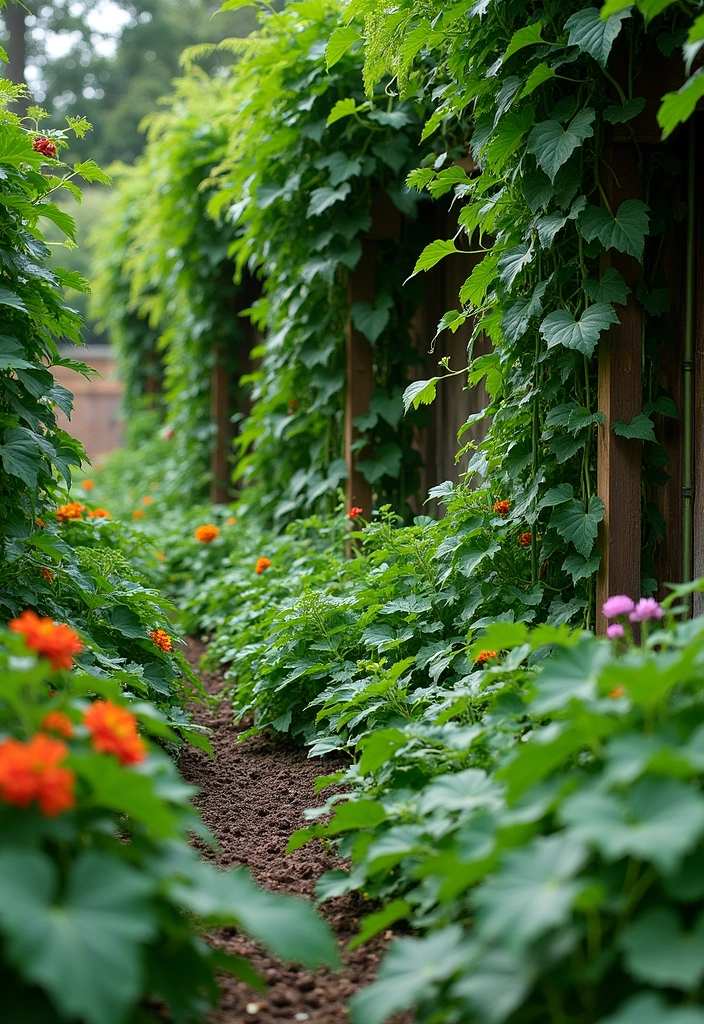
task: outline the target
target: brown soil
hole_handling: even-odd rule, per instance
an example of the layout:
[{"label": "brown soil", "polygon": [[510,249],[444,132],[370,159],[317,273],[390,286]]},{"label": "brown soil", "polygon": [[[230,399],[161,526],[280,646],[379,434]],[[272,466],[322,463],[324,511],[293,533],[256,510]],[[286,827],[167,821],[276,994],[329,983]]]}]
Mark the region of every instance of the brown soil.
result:
[{"label": "brown soil", "polygon": [[[280,738],[263,735],[237,743],[239,727],[232,722],[231,710],[225,700],[214,715],[200,708],[195,715],[211,727],[215,761],[191,747],[183,749],[178,764],[185,779],[201,789],[196,801],[204,821],[217,838],[219,848],[214,858],[219,865],[245,864],[257,882],[268,890],[314,899],[314,883],[324,871],[342,866],[339,859],[325,852],[317,839],[287,857],[284,850],[291,833],[304,824],[303,811],[322,802],[313,789],[315,777],[335,771],[340,765],[330,758],[309,760],[304,750]],[[325,968],[314,972],[280,962],[235,929],[223,929],[211,938],[233,955],[246,956],[270,986],[265,996],[233,978],[223,978],[223,996],[218,1010],[209,1018],[210,1024],[278,1024],[282,1021],[336,1024],[348,1020],[346,1003],[355,991],[373,981],[379,961],[388,947],[388,933],[349,953],[345,950],[350,939],[357,933],[360,920],[370,908],[358,894],[328,900],[321,909],[341,944],[343,967],[338,973]],[[224,684],[218,675],[202,674],[207,692],[217,694]],[[186,656],[196,668],[205,647],[192,639]]]}]

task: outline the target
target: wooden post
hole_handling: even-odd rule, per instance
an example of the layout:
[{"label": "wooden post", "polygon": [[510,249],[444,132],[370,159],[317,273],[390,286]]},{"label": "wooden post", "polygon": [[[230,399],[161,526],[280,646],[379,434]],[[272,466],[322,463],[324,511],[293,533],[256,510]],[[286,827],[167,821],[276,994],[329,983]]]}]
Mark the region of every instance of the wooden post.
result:
[{"label": "wooden post", "polygon": [[[355,467],[355,463],[365,457],[363,453],[353,450],[353,445],[360,435],[353,422],[355,418],[368,412],[372,394],[374,377],[371,346],[367,338],[355,328],[350,317],[346,329],[346,396],[344,441],[348,475],[346,485],[346,501],[348,510],[354,506],[361,507],[366,517],[371,517],[372,501],[371,485]],[[372,240],[366,239],[363,243],[362,257],[356,269],[350,276],[348,290],[348,299],[350,307],[358,301],[374,302],[374,253]]]},{"label": "wooden post", "polygon": [[[370,517],[372,509],[372,486],[355,467],[355,463],[370,456],[370,452],[353,450],[353,445],[360,435],[353,422],[355,418],[368,412],[374,385],[372,349],[368,339],[355,328],[350,317],[346,327],[346,391],[344,445],[348,474],[346,486],[346,500],[348,509],[354,506],[361,507],[366,517]],[[365,301],[373,305],[375,296],[374,283],[374,242],[399,238],[401,231],[401,218],[398,210],[383,192],[373,197],[371,215],[372,221],[370,229],[362,244],[362,256],[356,268],[349,276],[348,299],[350,309],[355,302]]]},{"label": "wooden post", "polygon": [[225,504],[231,499],[230,474],[231,437],[229,372],[225,362],[225,353],[218,348],[214,354],[214,361],[211,373],[211,420],[215,427],[215,434],[211,458],[211,481],[210,498],[214,504]]},{"label": "wooden post", "polygon": [[[622,419],[629,422],[642,410],[642,382],[641,349],[643,320],[642,309],[631,293],[627,305],[618,309],[620,324],[612,326],[607,335],[602,335],[598,351],[598,407],[605,415],[605,421],[598,429],[597,491],[606,508],[599,535],[602,560],[597,580],[597,631],[604,632],[607,624],[600,612],[601,605],[609,595],[627,594],[636,599],[640,596],[641,520],[641,445],[638,441],[617,436],[611,428],[615,420]],[[643,196],[637,149],[631,144],[615,142],[607,149],[603,184],[613,212],[624,200]],[[641,274],[640,264],[632,257],[611,251],[609,264],[619,271],[633,291]]]}]

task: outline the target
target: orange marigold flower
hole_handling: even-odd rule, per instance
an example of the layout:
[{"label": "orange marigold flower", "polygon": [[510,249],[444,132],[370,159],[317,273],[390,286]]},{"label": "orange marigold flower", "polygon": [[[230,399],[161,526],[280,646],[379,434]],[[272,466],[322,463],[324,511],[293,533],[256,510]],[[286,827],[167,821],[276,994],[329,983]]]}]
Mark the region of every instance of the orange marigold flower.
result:
[{"label": "orange marigold flower", "polygon": [[142,504],[143,504],[147,506],[153,504],[154,498],[150,495],[145,495],[142,499]]},{"label": "orange marigold flower", "polygon": [[226,523],[228,525],[233,525],[237,522],[237,518],[235,516],[231,516],[227,518]]},{"label": "orange marigold flower", "polygon": [[86,507],[79,502],[71,502],[56,509],[55,514],[58,520],[63,523],[73,519],[81,519],[84,511],[86,511]]},{"label": "orange marigold flower", "polygon": [[136,719],[133,714],[108,700],[96,700],[85,714],[84,723],[91,736],[94,749],[99,752],[113,754],[124,765],[140,762],[146,757],[146,749],[142,740],[138,733]]},{"label": "orange marigold flower", "polygon": [[47,581],[50,585],[53,581],[53,575],[48,569],[44,567],[40,567],[40,571]]},{"label": "orange marigold flower", "polygon": [[497,650],[481,650],[475,660],[475,664],[484,664],[489,660],[493,659],[497,657]]},{"label": "orange marigold flower", "polygon": [[39,617],[33,610],[24,610],[18,618],[11,620],[8,624],[9,629],[24,636],[27,647],[48,658],[54,671],[72,668],[73,654],[82,652],[83,644],[73,629],[66,624],[57,625],[48,617]]},{"label": "orange marigold flower", "polygon": [[216,539],[219,535],[220,531],[218,527],[212,524],[205,524],[196,528],[194,535],[197,540],[203,543],[209,543]]},{"label": "orange marigold flower", "polygon": [[522,547],[529,547],[532,542],[532,532],[523,532],[519,538],[519,542]]},{"label": "orange marigold flower", "polygon": [[91,491],[94,487],[94,481],[90,479],[86,479],[82,482],[82,486],[85,491]]},{"label": "orange marigold flower", "polygon": [[622,684],[612,689],[608,695],[609,698],[614,699],[618,699],[625,695],[625,688]]},{"label": "orange marigold flower", "polygon": [[101,508],[96,508],[89,512],[88,514],[90,518],[111,518],[111,514],[108,510]]},{"label": "orange marigold flower", "polygon": [[137,509],[133,511],[132,516],[133,519],[139,519],[143,518],[145,514],[143,510],[141,509]]},{"label": "orange marigold flower", "polygon": [[504,517],[508,514],[510,506],[510,501],[506,499],[498,501],[493,504],[493,510],[500,516]]},{"label": "orange marigold flower", "polygon": [[256,574],[261,574],[272,564],[270,559],[266,557],[260,557],[257,561],[255,565],[255,570]]},{"label": "orange marigold flower", "polygon": [[348,518],[352,520],[363,514],[364,509],[360,507],[354,506],[348,511]]},{"label": "orange marigold flower", "polygon": [[68,716],[62,712],[58,711],[51,711],[44,716],[41,723],[42,729],[52,732],[55,732],[66,738],[70,738],[74,732],[73,724]]},{"label": "orange marigold flower", "polygon": [[26,808],[35,799],[44,814],[54,816],[74,805],[74,772],[59,765],[68,756],[68,748],[65,743],[38,732],[30,741],[23,743],[11,738],[0,743],[0,796],[5,802]]},{"label": "orange marigold flower", "polygon": [[163,652],[168,652],[172,650],[172,638],[167,632],[161,629],[155,629],[150,632],[150,637],[156,646],[160,648]]}]

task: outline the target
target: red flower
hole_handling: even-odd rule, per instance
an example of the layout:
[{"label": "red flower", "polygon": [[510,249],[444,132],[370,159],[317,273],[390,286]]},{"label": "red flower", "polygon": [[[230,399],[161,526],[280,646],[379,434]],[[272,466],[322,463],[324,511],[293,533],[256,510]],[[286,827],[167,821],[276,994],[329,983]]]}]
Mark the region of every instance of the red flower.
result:
[{"label": "red flower", "polygon": [[270,559],[264,557],[260,557],[257,561],[255,566],[255,570],[256,574],[261,574],[272,564]]},{"label": "red flower", "polygon": [[48,569],[44,567],[40,567],[40,571],[50,585],[53,581],[53,577],[51,573]]},{"label": "red flower", "polygon": [[502,517],[504,517],[508,514],[510,506],[510,501],[506,499],[498,501],[493,504],[493,509],[496,513]]},{"label": "red flower", "polygon": [[172,638],[167,632],[161,629],[155,629],[150,632],[150,637],[156,646],[160,648],[163,652],[168,652],[172,650]]},{"label": "red flower", "polygon": [[72,723],[68,716],[59,711],[53,711],[46,714],[42,720],[41,726],[44,730],[57,733],[65,738],[69,738],[73,736],[74,731]]},{"label": "red flower", "polygon": [[493,659],[497,657],[497,651],[493,650],[482,650],[477,656],[475,660],[475,664],[483,664],[489,660]]},{"label": "red flower", "polygon": [[526,532],[521,534],[519,538],[519,542],[522,547],[529,547],[532,542],[532,532]]},{"label": "red flower", "polygon": [[352,520],[363,514],[364,509],[360,507],[354,506],[348,511],[348,518]]},{"label": "red flower", "polygon": [[196,539],[202,543],[210,543],[218,537],[220,532],[218,527],[213,524],[206,524],[197,527],[194,534]]},{"label": "red flower", "polygon": [[124,765],[140,762],[146,757],[146,749],[142,740],[138,733],[135,715],[108,700],[99,700],[94,702],[85,714],[84,724],[91,735],[94,749],[99,752],[113,754]]},{"label": "red flower", "polygon": [[58,150],[55,143],[46,137],[38,137],[33,140],[33,150],[40,153],[47,158],[56,159]]},{"label": "red flower", "polygon": [[11,738],[0,743],[0,797],[7,803],[25,808],[35,799],[46,816],[54,816],[74,805],[75,799],[73,790],[75,777],[72,770],[59,766],[68,754],[68,748],[64,742],[52,738],[39,732],[26,744]]},{"label": "red flower", "polygon": [[53,670],[71,669],[73,661],[73,654],[82,652],[83,647],[82,642],[74,630],[66,624],[55,625],[49,617],[41,618],[33,611],[25,609],[17,619],[11,620],[8,624],[9,629],[24,636],[26,646],[49,659]]}]

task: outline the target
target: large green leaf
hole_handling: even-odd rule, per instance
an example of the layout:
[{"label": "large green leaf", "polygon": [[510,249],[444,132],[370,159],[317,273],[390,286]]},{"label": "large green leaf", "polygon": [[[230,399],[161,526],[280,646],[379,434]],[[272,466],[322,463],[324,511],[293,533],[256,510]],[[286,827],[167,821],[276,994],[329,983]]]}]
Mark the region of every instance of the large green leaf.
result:
[{"label": "large green leaf", "polygon": [[574,117],[565,130],[558,120],[548,120],[537,125],[531,132],[528,138],[528,152],[534,154],[538,164],[553,182],[558,171],[580,145],[594,134],[592,125],[596,115],[592,108],[584,108]]},{"label": "large green leaf", "polygon": [[569,32],[568,44],[577,46],[581,51],[587,53],[595,59],[602,67],[606,66],[613,44],[621,30],[623,20],[630,17],[630,9],[624,9],[617,12],[605,19],[601,17],[599,7],[587,7],[571,16],[564,25]]},{"label": "large green leaf", "polygon": [[410,1006],[434,987],[435,983],[445,980],[462,967],[466,967],[467,955],[462,940],[462,929],[457,925],[452,925],[421,939],[406,938],[395,941],[380,968],[377,981],[354,996],[350,1003],[352,1021],[356,1024],[380,1024],[393,1014]]},{"label": "large green leaf", "polygon": [[592,496],[587,504],[575,498],[561,505],[553,512],[550,523],[567,542],[573,543],[577,551],[585,557],[590,556],[598,530],[598,525],[604,517],[604,504],[598,496]]},{"label": "large green leaf", "polygon": [[441,377],[434,377],[428,380],[424,380],[416,381],[409,385],[404,392],[403,397],[404,411],[408,412],[412,405],[416,409],[422,404],[429,405],[435,400],[437,383],[440,381]]},{"label": "large green leaf", "polygon": [[604,272],[599,280],[587,279],[584,283],[584,290],[593,301],[599,303],[616,303],[625,305],[630,290],[623,277],[617,269],[609,267]]},{"label": "large green leaf", "polygon": [[629,856],[651,862],[664,872],[669,873],[676,869],[683,856],[695,847],[704,831],[704,801],[699,792],[682,782],[668,778],[647,777],[638,781],[624,798],[595,787],[581,789],[567,798],[560,811],[561,817],[576,838],[590,843],[609,861]]},{"label": "large green leaf", "polygon": [[613,306],[607,303],[596,303],[587,307],[578,320],[575,320],[573,313],[566,309],[557,310],[549,314],[541,324],[540,331],[549,349],[559,345],[578,351],[591,358],[597,344],[600,334],[612,324],[620,323]]},{"label": "large green leaf", "polygon": [[599,1020],[597,1024],[704,1024],[704,1010],[691,1006],[669,1007],[665,1004],[661,997],[653,994],[642,994],[634,997],[627,1002],[614,1014]]},{"label": "large green leaf", "polygon": [[345,199],[349,194],[351,190],[351,186],[348,182],[344,182],[336,188],[326,186],[312,190],[306,217],[318,216],[333,205]]},{"label": "large green leaf", "polygon": [[436,240],[425,247],[416,262],[413,272],[413,274],[432,268],[446,256],[458,252],[453,240]]},{"label": "large green leaf", "polygon": [[527,848],[508,853],[504,858],[500,872],[475,891],[474,902],[478,909],[478,926],[491,939],[499,939],[511,949],[525,944],[551,928],[564,923],[569,919],[574,902],[584,884],[575,878],[586,860],[586,847],[562,835],[536,838]]},{"label": "large green leaf", "polygon": [[498,271],[501,282],[506,290],[510,290],[516,279],[523,270],[534,259],[534,251],[531,242],[527,241],[502,252],[498,260]]},{"label": "large green leaf", "polygon": [[700,913],[691,931],[684,931],[673,907],[650,907],[626,928],[621,937],[620,943],[628,971],[638,980],[664,987],[674,987],[689,991],[697,989],[704,976],[704,915]]},{"label": "large green leaf", "polygon": [[142,945],[154,935],[158,925],[149,900],[156,881],[110,856],[91,851],[82,854],[70,870],[64,893],[60,898],[58,872],[52,861],[42,853],[26,850],[16,852],[8,850],[0,854],[0,923],[5,934],[8,953],[20,974],[27,980],[44,987],[64,1017],[90,1020],[91,1024],[121,1024],[127,1009],[140,995]]},{"label": "large green leaf", "polygon": [[541,35],[543,24],[539,21],[529,24],[518,29],[514,34],[503,56],[504,62],[515,53],[528,46],[545,43]]},{"label": "large green leaf", "polygon": [[0,335],[0,370],[22,368],[26,369],[34,367],[36,365],[24,358],[25,354],[23,346],[16,338],[3,335]]},{"label": "large green leaf", "polygon": [[382,293],[375,298],[374,304],[364,301],[360,301],[353,304],[350,310],[351,319],[355,327],[373,344],[377,341],[390,320],[390,311],[394,301],[388,293]]},{"label": "large green leaf", "polygon": [[239,923],[248,934],[266,944],[281,959],[298,961],[311,969],[326,963],[335,966],[340,962],[331,931],[305,900],[270,893],[259,888],[244,869],[220,871],[209,863],[196,860],[188,868],[190,884],[185,882],[174,887],[174,895],[183,906],[210,924]]},{"label": "large green leaf", "polygon": [[5,472],[20,479],[30,487],[36,487],[38,474],[42,467],[42,460],[43,454],[38,435],[34,435],[28,429],[16,427],[5,430],[4,444],[0,445],[0,456]]},{"label": "large green leaf", "polygon": [[591,205],[586,208],[579,220],[579,229],[585,240],[591,241],[597,237],[605,249],[613,248],[630,255],[642,262],[645,238],[649,228],[649,211],[647,205],[640,200],[629,199],[620,204],[615,216],[611,215],[607,209]]},{"label": "large green leaf", "polygon": [[630,424],[622,419],[615,420],[611,428],[616,435],[627,438],[655,442],[654,423],[647,415],[640,413],[633,418]]},{"label": "large green leaf", "polygon": [[678,91],[669,93],[664,96],[657,115],[657,122],[663,130],[663,138],[667,138],[679,124],[688,120],[693,113],[699,101],[704,95],[704,68],[698,68]]},{"label": "large green leaf", "polygon": [[360,34],[354,26],[349,25],[335,29],[330,37],[326,47],[326,63],[328,70],[341,59],[344,55],[354,44],[360,40]]}]

